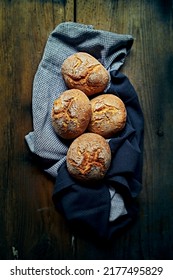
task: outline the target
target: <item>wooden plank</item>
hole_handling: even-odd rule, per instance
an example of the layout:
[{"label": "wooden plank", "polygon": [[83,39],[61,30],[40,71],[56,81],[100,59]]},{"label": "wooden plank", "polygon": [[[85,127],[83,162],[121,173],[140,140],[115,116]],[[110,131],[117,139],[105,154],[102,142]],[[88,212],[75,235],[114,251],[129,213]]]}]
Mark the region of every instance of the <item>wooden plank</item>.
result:
[{"label": "wooden plank", "polygon": [[1,150],[0,157],[0,203],[1,207],[0,216],[0,259],[11,259],[16,258],[23,259],[32,258],[37,259],[62,258],[73,258],[73,252],[71,246],[71,234],[67,229],[66,223],[54,209],[51,199],[52,190],[54,182],[41,171],[37,165],[33,163],[28,149],[24,140],[24,137],[32,128],[31,100],[32,96],[32,82],[38,65],[42,56],[43,50],[49,34],[60,22],[65,21],[73,20],[73,12],[74,8],[72,0],[62,1],[1,1],[0,6],[0,63],[1,67],[0,80],[0,86],[1,90],[0,99],[1,124],[0,129],[0,146]]},{"label": "wooden plank", "polygon": [[92,24],[95,28],[102,29],[122,34],[131,34],[135,39],[130,55],[127,59],[124,66],[121,70],[129,77],[138,94],[144,114],[145,122],[145,140],[143,178],[143,190],[138,200],[140,205],[140,215],[138,221],[127,231],[109,244],[100,244],[92,243],[87,240],[77,239],[77,257],[80,259],[171,259],[173,256],[173,246],[171,235],[173,228],[172,213],[173,209],[172,198],[173,197],[172,186],[173,177],[172,172],[173,162],[172,158],[173,150],[173,132],[172,128],[173,112],[172,108],[173,103],[172,92],[173,81],[172,78],[173,61],[172,50],[173,40],[172,17],[172,10],[171,1],[167,1],[164,6],[161,1],[104,1],[100,0],[88,1],[81,1],[77,0],[76,21],[86,24]]},{"label": "wooden plank", "polygon": [[[130,1],[77,0],[57,1],[9,1],[5,0],[0,2],[0,91],[0,111],[2,115],[0,130],[0,202],[1,206],[0,217],[0,259],[70,259],[74,258],[79,259],[173,259],[173,243],[171,234],[173,230],[172,213],[173,207],[172,200],[173,196],[172,187],[173,176],[172,171],[173,161],[172,157],[173,137],[172,123],[173,119],[172,79],[173,59],[172,53],[173,37],[171,0],[163,4],[161,0],[141,1],[134,0]],[[140,215],[138,221],[125,232],[110,243],[102,244],[81,238],[76,238],[75,242],[66,222],[54,209],[51,198],[54,181],[40,170],[38,164],[33,162],[24,140],[24,135],[32,129],[31,103],[33,78],[41,58],[48,35],[56,25],[63,21],[70,21],[73,20],[87,24],[93,24],[95,28],[107,30],[123,34],[132,34],[135,39],[132,50],[121,70],[129,77],[138,93],[145,119],[145,140],[143,182],[143,190],[138,200],[140,205]]]}]

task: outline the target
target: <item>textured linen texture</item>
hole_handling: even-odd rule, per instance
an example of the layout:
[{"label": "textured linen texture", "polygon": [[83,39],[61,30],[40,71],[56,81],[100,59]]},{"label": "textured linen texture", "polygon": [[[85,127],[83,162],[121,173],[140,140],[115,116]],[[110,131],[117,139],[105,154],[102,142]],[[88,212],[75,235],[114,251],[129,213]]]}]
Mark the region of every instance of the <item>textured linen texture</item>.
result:
[{"label": "textured linen texture", "polygon": [[[111,80],[105,92],[110,92],[112,86],[114,91],[125,85],[125,92],[123,98],[126,104],[128,93],[126,89],[127,83],[129,89],[129,81],[121,77],[123,81],[116,80],[117,88],[114,87],[116,76],[119,74],[118,71],[123,64],[127,55],[130,50],[133,43],[133,39],[131,35],[123,35],[101,30],[96,30],[91,26],[70,22],[66,22],[58,25],[51,33],[46,44],[43,55],[34,78],[33,85],[32,105],[33,121],[33,131],[29,133],[25,136],[26,141],[32,153],[36,155],[39,159],[45,172],[56,178],[57,183],[55,187],[53,198],[56,207],[61,209],[67,205],[61,204],[64,199],[61,191],[61,202],[58,195],[60,190],[65,187],[64,182],[61,178],[61,173],[66,172],[66,164],[65,166],[66,155],[70,142],[61,140],[55,133],[51,123],[51,113],[53,102],[63,91],[67,89],[61,74],[61,66],[63,62],[68,56],[80,51],[86,52],[92,55],[102,63],[104,67],[108,70],[111,76]],[[107,199],[103,204],[106,203],[107,210],[105,215],[108,228],[113,220],[117,221],[119,217],[128,215],[128,208],[124,203],[124,198],[122,194],[116,190],[116,188],[109,185],[105,185],[101,189],[105,191]],[[116,176],[116,168],[112,167],[108,173],[110,177],[113,181],[126,186],[133,195],[136,191],[137,182],[134,187],[129,187],[129,183],[122,170]],[[117,139],[109,140],[112,151],[116,150],[115,154],[121,157],[120,148],[122,146]],[[128,118],[127,129],[130,125],[131,134],[136,134],[136,121]],[[136,103],[136,108],[131,111],[137,111],[136,116],[142,118],[139,102]],[[139,146],[135,155],[132,163],[129,161],[133,168],[136,168],[136,159],[140,150]],[[123,148],[127,154],[126,156],[128,159],[128,150],[132,145],[129,141]],[[80,200],[79,198],[82,194],[80,186],[78,186],[79,196],[77,200],[79,204],[78,211],[80,211]],[[139,173],[136,180],[141,178],[141,168],[134,171]],[[128,96],[128,100],[133,98],[134,89],[129,91],[132,96]],[[138,145],[140,145],[138,138],[134,137],[133,142]],[[68,191],[70,184],[75,185],[71,177],[68,182]],[[91,222],[94,226],[96,217],[93,213]],[[63,209],[64,214],[67,217],[66,209]],[[101,202],[104,196],[102,192],[101,196]],[[96,194],[93,189],[93,194],[88,191],[91,195]],[[123,170],[123,163],[121,158],[121,165]],[[133,173],[134,169],[127,172]],[[82,213],[89,211],[87,208]],[[114,166],[114,158],[111,165]],[[100,231],[99,225],[96,230]],[[70,196],[70,191],[66,197],[65,202],[68,195]],[[104,234],[108,234],[107,229]],[[60,202],[61,206],[56,205]],[[60,182],[63,184],[60,188]],[[85,206],[90,207],[87,203]],[[114,83],[112,82],[114,75]],[[104,208],[102,204],[100,208]],[[138,185],[138,190],[141,188]],[[131,113],[129,108],[129,115]],[[91,187],[89,190],[92,191]]]}]

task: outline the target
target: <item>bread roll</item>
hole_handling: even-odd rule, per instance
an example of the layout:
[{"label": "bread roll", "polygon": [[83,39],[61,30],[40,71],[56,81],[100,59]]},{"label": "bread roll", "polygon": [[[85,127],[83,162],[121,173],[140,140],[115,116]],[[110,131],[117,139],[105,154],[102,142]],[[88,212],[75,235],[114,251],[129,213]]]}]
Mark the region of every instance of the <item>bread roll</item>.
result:
[{"label": "bread roll", "polygon": [[54,101],[51,117],[52,119],[52,124],[54,128],[56,133],[61,137],[65,139],[72,139],[79,136],[81,134],[85,131],[87,127],[90,120],[91,114],[91,106],[90,101],[86,95],[81,91],[77,89],[73,89],[65,91]]},{"label": "bread roll", "polygon": [[108,72],[99,61],[92,56],[87,53],[83,52],[79,52],[74,54],[70,56],[63,62],[61,70],[64,80],[68,88],[76,88],[82,90],[86,95],[90,96],[96,93],[99,93],[103,91],[107,87],[109,80],[109,74]]},{"label": "bread roll", "polygon": [[111,161],[111,151],[109,145],[105,139],[101,136],[97,134],[91,133],[84,133],[73,141],[68,150],[67,155],[67,168],[70,174],[77,179],[82,181],[97,180],[102,179],[105,175],[110,165]]},{"label": "bread roll", "polygon": [[92,114],[91,119],[89,123],[88,130],[90,132],[97,133],[105,138],[109,138],[115,136],[115,134],[123,129],[125,125],[126,121],[126,117],[127,115],[125,106],[122,100],[116,96],[112,94],[101,94],[91,100]]}]

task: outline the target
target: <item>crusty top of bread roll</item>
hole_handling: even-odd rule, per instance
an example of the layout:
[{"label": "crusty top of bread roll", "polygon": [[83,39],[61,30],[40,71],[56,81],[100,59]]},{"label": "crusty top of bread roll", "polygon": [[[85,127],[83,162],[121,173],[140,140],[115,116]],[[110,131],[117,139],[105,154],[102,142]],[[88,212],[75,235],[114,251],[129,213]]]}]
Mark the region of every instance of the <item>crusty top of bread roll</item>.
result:
[{"label": "crusty top of bread roll", "polygon": [[102,135],[105,138],[109,138],[115,136],[115,134],[123,129],[125,125],[126,121],[126,117],[127,115],[125,106],[122,100],[118,97],[113,94],[101,94],[91,100],[92,114],[90,122],[89,121],[88,131]]},{"label": "crusty top of bread roll", "polygon": [[65,91],[60,95],[60,97],[55,100],[53,104],[52,112],[51,116],[52,120],[52,124],[57,134],[61,137],[65,139],[72,139],[79,136],[81,134],[85,131],[88,125],[91,115],[91,106],[90,101],[86,95],[81,91],[77,89],[73,89]]},{"label": "crusty top of bread roll", "polygon": [[107,87],[109,80],[109,73],[99,61],[89,54],[84,52],[79,52],[67,57],[67,58],[63,63],[61,69],[62,74],[66,84],[69,88],[76,88],[82,90],[86,95],[90,96],[96,93],[99,93],[103,91]]},{"label": "crusty top of bread roll", "polygon": [[105,139],[101,136],[97,134],[91,133],[84,133],[74,140],[70,146],[67,153],[67,168],[70,174],[74,177],[79,180],[85,181],[92,180],[97,180],[102,179],[105,175],[110,165],[111,159],[111,151],[109,145]]}]

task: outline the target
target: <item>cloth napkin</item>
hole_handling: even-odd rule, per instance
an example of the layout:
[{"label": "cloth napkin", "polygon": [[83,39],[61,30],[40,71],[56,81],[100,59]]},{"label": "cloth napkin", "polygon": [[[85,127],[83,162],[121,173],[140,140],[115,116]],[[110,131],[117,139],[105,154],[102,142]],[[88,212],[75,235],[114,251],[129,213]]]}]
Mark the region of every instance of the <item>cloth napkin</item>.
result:
[{"label": "cloth napkin", "polygon": [[[119,71],[125,60],[133,44],[133,37],[130,35],[118,34],[102,30],[96,30],[93,26],[70,22],[65,22],[58,25],[51,33],[48,38],[43,55],[34,78],[33,84],[32,105],[33,130],[26,135],[25,139],[32,153],[36,156],[44,171],[48,173],[56,179],[52,198],[56,209],[62,213],[69,222],[74,230],[84,231],[102,238],[110,238],[111,236],[133,220],[137,213],[137,210],[133,199],[138,195],[142,187],[142,154],[143,132],[143,116],[137,95],[128,78]],[[117,136],[108,140],[112,153],[112,162],[104,180],[91,184],[87,186],[74,180],[68,173],[66,166],[66,155],[70,142],[59,138],[52,127],[51,120],[51,112],[54,100],[59,97],[62,92],[67,89],[61,74],[61,66],[63,62],[68,56],[81,51],[86,52],[98,59],[109,72],[111,77],[110,82],[105,92],[114,94],[120,97],[126,105],[127,115],[127,122],[125,127],[121,133]]]}]

